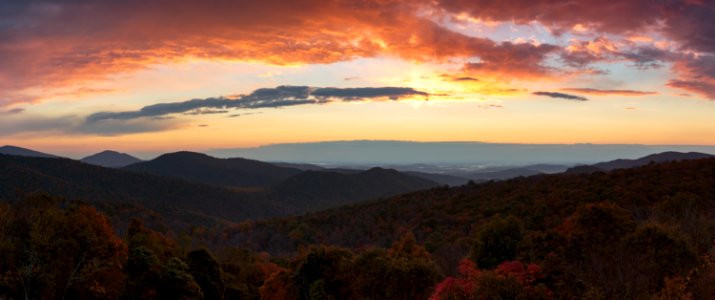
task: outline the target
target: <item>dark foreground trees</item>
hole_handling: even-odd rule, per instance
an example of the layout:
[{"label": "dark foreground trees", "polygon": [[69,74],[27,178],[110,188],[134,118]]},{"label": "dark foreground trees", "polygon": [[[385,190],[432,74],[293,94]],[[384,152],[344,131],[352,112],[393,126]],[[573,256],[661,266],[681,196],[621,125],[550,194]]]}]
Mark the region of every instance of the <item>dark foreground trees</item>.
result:
[{"label": "dark foreground trees", "polygon": [[106,217],[90,206],[47,196],[34,196],[14,204],[0,203],[0,298],[19,299],[346,299],[425,299],[431,294],[432,288],[441,276],[429,253],[415,241],[414,235],[407,234],[389,249],[372,248],[361,251],[332,246],[315,246],[305,249],[294,256],[272,262],[267,254],[260,254],[243,248],[225,247],[214,252],[201,248],[184,253],[173,238],[147,228],[138,220],[131,221],[125,237],[120,238],[111,227]]},{"label": "dark foreground trees", "polygon": [[123,269],[127,256],[126,246],[115,234],[106,218],[93,208],[85,205],[64,203],[54,198],[41,196],[28,199],[13,206],[7,205],[0,206],[0,273],[0,293],[19,299],[52,299],[61,298],[108,299],[117,298],[121,295],[125,278]]}]

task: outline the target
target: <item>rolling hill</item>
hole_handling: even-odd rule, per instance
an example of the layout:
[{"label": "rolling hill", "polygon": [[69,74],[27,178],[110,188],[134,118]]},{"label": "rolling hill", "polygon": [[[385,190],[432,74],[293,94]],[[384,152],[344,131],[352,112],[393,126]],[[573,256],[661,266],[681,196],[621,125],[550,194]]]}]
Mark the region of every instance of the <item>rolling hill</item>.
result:
[{"label": "rolling hill", "polygon": [[[378,168],[352,172],[308,171],[291,176],[270,191],[250,193],[177,179],[94,166],[67,159],[0,155],[0,199],[12,201],[38,191],[85,201],[98,206],[113,220],[127,212],[134,216],[132,204],[155,210],[141,216],[145,222],[167,217],[172,222],[158,232],[147,231],[137,224],[115,223],[115,229],[127,228],[140,238],[134,240],[173,255],[185,255],[173,243],[207,247],[223,260],[229,256],[242,260],[239,265],[220,263],[231,276],[241,276],[242,268],[255,265],[257,256],[268,262],[293,262],[274,266],[272,270],[250,283],[255,291],[275,283],[276,276],[284,276],[288,286],[299,276],[317,276],[324,279],[345,278],[345,282],[358,282],[371,277],[368,284],[344,290],[343,299],[358,298],[354,291],[368,290],[388,278],[403,278],[397,291],[419,279],[430,279],[421,285],[430,293],[440,294],[446,284],[491,283],[505,299],[517,292],[525,299],[580,299],[595,293],[606,299],[648,299],[672,288],[674,282],[692,294],[694,299],[711,299],[713,273],[712,241],[715,236],[715,158],[674,160],[637,167],[595,173],[539,175],[450,188],[441,186],[380,199],[374,198],[390,189],[435,184],[394,170]],[[374,200],[295,216],[287,216],[258,220],[247,220],[248,215],[271,216],[351,202],[364,195]],[[40,203],[19,201],[13,204],[2,203],[1,209],[31,225],[35,216],[29,213],[27,204]],[[55,212],[93,211],[73,208],[74,202],[57,202]],[[2,232],[27,240],[28,234],[12,227]],[[63,238],[71,237],[77,229],[69,226],[60,228]],[[46,221],[63,215],[49,214],[40,219]],[[528,297],[539,288],[544,297]],[[28,251],[24,248],[17,248],[18,256]],[[225,222],[222,218],[230,218],[241,223]],[[29,206],[39,212],[45,209]]]},{"label": "rolling hill", "polygon": [[599,163],[592,165],[595,167],[604,170],[610,170],[630,168],[642,166],[652,163],[656,163],[672,161],[687,160],[699,159],[713,157],[713,155],[695,152],[688,152],[686,153],[669,151],[650,155],[636,159],[620,159],[607,162]]},{"label": "rolling hill", "polygon": [[128,154],[109,150],[106,150],[99,153],[94,154],[81,159],[82,162],[95,165],[106,167],[115,168],[119,168],[127,166],[133,164],[143,161]]},{"label": "rolling hill", "polygon": [[409,175],[417,177],[436,182],[443,185],[456,186],[462,185],[467,183],[471,180],[468,178],[446,174],[427,173],[423,172],[409,171],[403,171],[403,173]]},{"label": "rolling hill", "polygon": [[19,147],[15,146],[8,145],[0,147],[0,154],[11,155],[31,157],[48,157],[46,158],[55,157],[59,157],[54,155],[53,155],[36,151],[29,149]]},{"label": "rolling hill", "polygon": [[602,171],[608,171],[618,169],[624,169],[638,167],[650,164],[651,163],[659,163],[663,162],[687,160],[700,159],[713,157],[713,155],[709,154],[694,152],[689,152],[685,153],[681,152],[668,151],[668,152],[653,154],[636,159],[620,159],[584,166],[577,166],[565,171],[568,173],[584,173]]},{"label": "rolling hill", "polygon": [[[41,158],[5,155],[0,155],[0,199],[12,200],[29,193],[46,193],[71,199],[79,199],[100,207],[130,205],[150,209],[170,219],[209,219],[214,217],[231,221],[238,221],[282,216],[360,202],[436,186],[434,182],[400,173],[396,171],[377,168],[352,174],[343,174],[334,172],[300,171],[295,169],[276,167],[269,164],[250,160],[234,159],[223,160],[188,152],[181,152],[162,156],[149,166],[168,166],[164,168],[156,168],[164,172],[179,170],[185,179],[134,171],[134,167],[121,169],[106,168],[63,158]],[[289,174],[295,174],[273,187],[265,187],[258,189],[246,189],[247,183],[272,183]],[[173,162],[181,165],[175,168],[168,165]],[[221,168],[220,163],[227,163],[227,168]],[[235,189],[239,182],[245,186]],[[241,172],[235,170],[242,167]],[[137,165],[145,166],[144,162]]]},{"label": "rolling hill", "polygon": [[149,174],[107,168],[91,165],[68,159],[56,158],[42,158],[0,155],[0,199],[12,200],[25,194],[40,192],[63,197],[82,200],[102,207],[103,204],[131,204],[154,210],[171,218],[186,215],[219,217],[227,220],[238,221],[250,218],[260,218],[287,214],[294,211],[277,201],[272,200],[260,193],[242,193],[215,186]]},{"label": "rolling hill", "polygon": [[392,196],[399,194],[433,187],[439,185],[432,181],[404,174],[392,169],[373,168],[368,170],[355,173],[343,173],[320,171],[306,171],[289,178],[272,189],[277,198],[281,199],[298,207],[302,207],[306,210],[314,210],[338,205],[355,203],[378,198]]},{"label": "rolling hill", "polygon": [[298,169],[278,166],[263,162],[239,158],[221,159],[212,157],[204,154],[186,151],[166,154],[149,161],[137,163],[123,168],[125,170],[179,178],[219,186],[246,188],[265,188],[276,184],[303,171]]},{"label": "rolling hill", "polygon": [[[229,245],[247,247],[277,255],[294,256],[312,245],[329,245],[335,249],[351,249],[357,253],[378,247],[386,248],[404,241],[405,236],[413,239],[411,243],[424,246],[441,270],[459,280],[465,280],[486,272],[505,272],[506,267],[521,273],[526,264],[543,274],[533,278],[553,291],[553,299],[582,299],[597,288],[603,299],[652,298],[647,296],[669,290],[673,278],[681,278],[682,288],[692,292],[694,299],[713,299],[712,280],[715,270],[712,266],[712,243],[715,236],[715,158],[669,161],[631,168],[585,174],[564,174],[542,175],[449,188],[439,187],[361,204],[341,207],[294,217],[286,217],[247,223],[227,229],[224,234]],[[512,299],[506,296],[494,299]]]},{"label": "rolling hill", "polygon": [[[715,215],[715,158],[653,164],[636,168],[615,170],[607,173],[542,175],[447,188],[441,187],[399,195],[386,199],[331,209],[299,216],[254,222],[251,231],[235,230],[231,236],[231,244],[248,246],[275,254],[291,253],[301,246],[312,244],[327,244],[358,248],[372,245],[386,247],[398,239],[405,232],[413,232],[420,243],[425,243],[430,251],[442,259],[445,266],[456,266],[459,259],[468,253],[474,228],[497,215],[513,215],[523,221],[527,230],[543,230],[557,228],[579,207],[590,203],[611,202],[629,210],[643,223],[665,202],[674,197],[692,198],[696,206],[702,209],[697,213],[709,216]],[[709,247],[712,241],[706,239],[701,246]],[[295,235],[297,229],[303,235]]]}]

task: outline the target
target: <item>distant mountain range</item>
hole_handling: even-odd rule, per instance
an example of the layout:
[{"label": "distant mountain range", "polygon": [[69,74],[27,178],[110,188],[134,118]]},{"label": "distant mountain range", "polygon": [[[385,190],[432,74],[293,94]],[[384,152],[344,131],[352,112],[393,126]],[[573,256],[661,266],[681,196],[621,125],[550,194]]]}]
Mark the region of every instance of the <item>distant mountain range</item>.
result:
[{"label": "distant mountain range", "polygon": [[31,157],[44,157],[48,158],[53,157],[59,157],[54,155],[53,155],[32,150],[24,148],[8,145],[0,147],[0,154],[11,155]]},{"label": "distant mountain range", "polygon": [[687,160],[710,158],[714,155],[704,153],[692,152],[685,153],[669,151],[661,153],[649,155],[638,159],[620,159],[589,165],[575,166],[577,167],[570,168],[565,172],[570,173],[589,173],[601,171],[609,171],[619,169],[625,169],[643,166],[652,163],[659,163],[663,162]]},{"label": "distant mountain range", "polygon": [[[264,189],[274,186],[293,176],[305,171],[323,171],[347,174],[358,173],[376,166],[368,164],[348,165],[342,166],[333,164],[321,165],[306,163],[288,163],[284,162],[268,163],[251,159],[237,158],[222,159],[195,152],[180,152],[164,154],[150,161],[142,161],[128,154],[108,150],[84,158],[80,161],[91,164],[178,178],[220,186],[237,188]],[[492,180],[505,180],[517,177],[566,172],[573,173],[585,173],[644,165],[652,161],[656,162],[683,159],[701,158],[710,156],[710,154],[695,152],[684,153],[669,151],[658,154],[653,154],[636,159],[620,159],[589,165],[579,165],[571,168],[567,165],[543,163],[539,164],[494,166],[449,164],[433,165],[423,163],[413,164],[390,164],[376,165],[385,168],[393,168],[405,174],[435,182],[442,185],[456,186],[464,184],[470,181],[481,182]],[[451,146],[496,148],[503,147],[509,148],[507,144],[461,143],[425,143],[362,141],[330,142],[314,144],[319,146],[341,147],[366,144],[376,150],[376,146],[404,147],[411,145],[435,147],[441,145]],[[0,154],[17,155],[36,157],[58,157],[54,155],[14,146],[0,147]],[[609,145],[570,145],[584,148]],[[289,144],[294,146],[309,147],[303,144]],[[615,145],[628,148],[635,145]],[[537,148],[547,145],[531,145]],[[283,149],[279,147],[270,149]]]},{"label": "distant mountain range", "polygon": [[[392,170],[376,168],[366,171],[356,170],[351,174],[328,171],[303,171],[298,169],[281,167],[258,161],[239,159],[218,159],[203,154],[187,152],[179,152],[163,155],[151,161],[137,163],[121,169],[107,168],[64,158],[33,157],[9,155],[0,155],[0,199],[14,199],[28,193],[44,192],[72,199],[80,199],[101,207],[132,206],[144,207],[156,211],[172,220],[191,220],[205,222],[213,218],[237,221],[293,214],[327,208],[434,187],[438,183]],[[118,157],[111,152],[110,157]]]},{"label": "distant mountain range", "polygon": [[637,159],[621,159],[595,164],[592,166],[605,170],[610,170],[632,168],[646,165],[652,163],[656,163],[672,161],[688,160],[708,158],[713,157],[713,155],[709,154],[694,152],[683,153],[670,151],[672,152],[666,152],[650,155]]},{"label": "distant mountain range", "polygon": [[[148,173],[163,176],[172,177],[245,191],[264,192],[297,211],[307,211],[321,209],[419,190],[437,186],[436,182],[389,169],[374,168],[366,171],[358,170],[334,170],[321,168],[317,171],[311,170],[306,171],[296,168],[279,166],[269,163],[238,158],[221,159],[194,152],[178,152],[163,155],[153,160],[126,166],[123,170]],[[320,168],[307,165],[292,164],[288,166],[298,166],[311,169]]]},{"label": "distant mountain range", "polygon": [[101,152],[81,159],[82,162],[95,165],[106,167],[115,168],[119,168],[127,166],[133,164],[141,162],[142,160],[128,154],[109,150],[106,150]]},{"label": "distant mountain range", "polygon": [[[450,174],[433,174],[414,171],[401,172],[393,169],[373,168],[366,170],[343,168],[328,168],[306,164],[274,164],[241,158],[221,159],[198,153],[180,152],[166,154],[149,161],[138,162],[119,169],[96,166],[92,164],[127,163],[136,159],[128,155],[107,151],[85,158],[82,162],[18,147],[6,146],[0,149],[0,200],[16,199],[27,193],[43,192],[72,199],[81,199],[109,211],[121,214],[133,211],[131,207],[150,209],[174,224],[206,223],[266,218],[304,213],[422,190],[444,185],[461,185],[471,180],[479,182],[563,171],[564,166],[547,164],[518,167],[493,167],[474,172],[462,172],[457,176]],[[665,152],[631,160],[623,159],[571,168],[565,173],[589,173],[642,166],[657,162],[706,158],[713,155],[701,153]]]},{"label": "distant mountain range", "polygon": [[567,165],[596,163],[621,158],[636,158],[667,151],[715,153],[715,146],[661,145],[617,144],[535,144],[460,142],[425,142],[365,140],[355,141],[334,141],[307,143],[276,144],[250,148],[216,149],[205,153],[218,157],[241,157],[266,161],[273,161],[307,163],[322,165],[327,164],[356,164],[377,166],[386,165],[425,164],[429,165],[442,164],[476,164],[509,165],[515,166],[535,164],[554,164]]},{"label": "distant mountain range", "polygon": [[176,219],[206,220],[208,216],[237,221],[250,218],[269,217],[293,212],[278,201],[268,199],[264,194],[248,193],[241,193],[205,184],[144,173],[123,171],[116,169],[100,167],[65,158],[46,158],[0,155],[0,199],[14,199],[28,193],[47,193],[72,199],[79,199],[103,207],[109,205],[122,207],[138,205],[159,212],[167,218]]}]

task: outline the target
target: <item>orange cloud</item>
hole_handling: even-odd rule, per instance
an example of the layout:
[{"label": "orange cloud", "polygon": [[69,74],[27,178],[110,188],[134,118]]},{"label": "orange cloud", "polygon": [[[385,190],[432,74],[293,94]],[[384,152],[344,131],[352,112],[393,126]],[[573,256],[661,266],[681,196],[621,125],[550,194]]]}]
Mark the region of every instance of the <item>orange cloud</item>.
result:
[{"label": "orange cloud", "polygon": [[608,95],[631,96],[639,96],[654,95],[658,92],[650,91],[624,90],[607,90],[588,88],[563,88],[560,90],[564,91],[576,93],[595,95]]},{"label": "orange cloud", "polygon": [[688,80],[670,80],[667,85],[670,87],[677,88],[689,91],[698,94],[705,96],[711,100],[715,100],[715,82],[710,81]]},{"label": "orange cloud", "polygon": [[711,100],[715,100],[715,54],[704,54],[698,55],[687,54],[677,56],[673,64],[673,70],[679,75],[678,78],[672,79],[667,83],[667,86],[685,90],[689,92],[703,96]]},{"label": "orange cloud", "polygon": [[[458,33],[430,18],[440,14],[488,23],[511,22],[524,25],[536,21],[558,34],[566,31],[607,33],[632,37],[646,30],[655,30],[673,40],[684,50],[715,53],[712,37],[715,33],[715,4],[710,2],[694,3],[685,1],[657,2],[645,0],[608,2],[589,0],[568,2],[519,0],[512,1],[450,0],[426,1],[371,0],[359,1],[336,0],[260,1],[241,1],[219,0],[210,2],[187,0],[111,0],[98,2],[69,1],[61,2],[10,1],[1,4],[0,15],[4,25],[0,28],[0,105],[37,100],[37,90],[74,87],[115,74],[135,71],[152,65],[176,63],[191,59],[254,61],[273,64],[324,64],[364,57],[393,56],[411,60],[465,63],[463,73],[467,76],[495,78],[499,80],[524,79],[530,80],[553,76],[559,71],[543,62],[552,54],[564,53],[565,62],[580,67],[594,61],[609,59],[608,54],[620,50],[610,41],[602,38],[572,45],[564,51],[556,45],[502,42]],[[619,57],[649,67],[654,60],[673,59],[636,53],[618,53]]]},{"label": "orange cloud", "polygon": [[545,54],[555,50],[557,46],[503,43],[456,33],[418,15],[421,10],[434,4],[426,1],[288,1],[214,1],[207,3],[196,1],[137,1],[130,0],[81,3],[14,3],[0,15],[8,25],[0,30],[0,105],[29,100],[21,95],[32,95],[33,90],[81,85],[113,74],[129,72],[159,64],[175,63],[190,59],[254,61],[280,65],[326,63],[350,60],[359,57],[394,56],[417,61],[445,61],[449,59],[478,57],[481,61],[468,64],[465,69],[481,73],[497,73],[511,77],[540,76],[548,71],[540,64]]},{"label": "orange cloud", "polygon": [[547,44],[535,45],[528,43],[515,43],[505,42],[486,51],[480,56],[481,61],[464,64],[464,71],[471,74],[490,74],[491,76],[509,79],[518,78],[533,79],[552,76],[554,69],[542,64],[547,55],[559,49],[559,47]]}]

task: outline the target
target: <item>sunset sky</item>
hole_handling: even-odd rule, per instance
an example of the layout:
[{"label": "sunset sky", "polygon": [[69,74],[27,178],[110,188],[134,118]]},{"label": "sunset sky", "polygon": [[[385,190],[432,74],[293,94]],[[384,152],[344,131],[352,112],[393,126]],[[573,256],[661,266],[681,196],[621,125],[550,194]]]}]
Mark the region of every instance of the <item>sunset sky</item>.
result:
[{"label": "sunset sky", "polygon": [[515,143],[617,143],[715,145],[715,0],[658,1],[434,0],[290,1],[191,1],[187,0],[29,1],[0,1],[0,145],[9,144],[60,153],[85,153],[106,149],[141,152],[249,147],[277,143],[364,139],[379,140],[508,142]]}]

